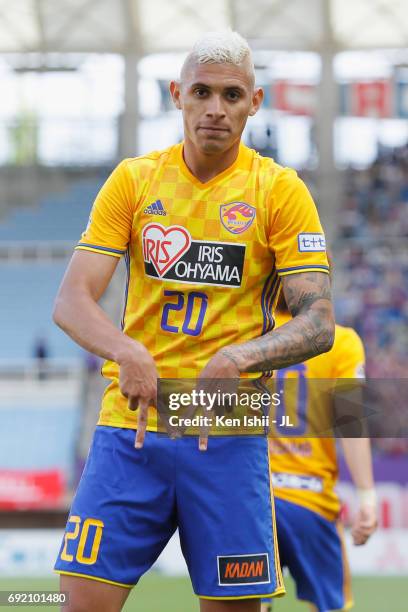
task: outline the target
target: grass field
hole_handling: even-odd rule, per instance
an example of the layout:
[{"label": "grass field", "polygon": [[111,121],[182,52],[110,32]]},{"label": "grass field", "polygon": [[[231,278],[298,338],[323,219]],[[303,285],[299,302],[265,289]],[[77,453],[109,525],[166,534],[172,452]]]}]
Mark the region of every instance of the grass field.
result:
[{"label": "grass field", "polygon": [[[171,578],[152,573],[143,578],[137,588],[133,590],[124,608],[125,612],[189,612],[198,611],[198,602],[191,589],[190,583],[187,578]],[[408,579],[403,577],[362,577],[354,579],[353,586],[355,601],[354,612],[406,612],[408,608]],[[42,579],[0,579],[0,590],[58,590],[58,578]],[[305,606],[297,602],[294,596],[293,585],[290,579],[285,579],[288,595],[276,601],[276,612],[305,612]],[[30,606],[26,609],[32,612],[43,612],[47,610],[56,610],[56,607],[46,606]],[[14,606],[1,607],[1,610],[16,610]]]}]

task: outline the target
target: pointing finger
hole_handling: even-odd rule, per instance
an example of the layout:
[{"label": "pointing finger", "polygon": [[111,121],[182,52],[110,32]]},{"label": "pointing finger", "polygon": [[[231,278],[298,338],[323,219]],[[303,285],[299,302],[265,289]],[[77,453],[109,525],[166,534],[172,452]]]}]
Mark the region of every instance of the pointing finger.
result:
[{"label": "pointing finger", "polygon": [[135,441],[135,448],[140,449],[143,447],[145,436],[147,424],[147,420],[149,403],[147,399],[141,399],[139,403],[139,408],[137,428],[136,436]]}]

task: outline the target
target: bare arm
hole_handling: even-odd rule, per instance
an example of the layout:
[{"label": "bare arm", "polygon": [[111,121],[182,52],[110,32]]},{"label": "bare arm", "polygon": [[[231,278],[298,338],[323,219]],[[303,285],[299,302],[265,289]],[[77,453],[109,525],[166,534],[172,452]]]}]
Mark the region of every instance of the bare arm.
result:
[{"label": "bare arm", "polygon": [[87,350],[98,355],[103,358],[118,361],[124,352],[129,351],[131,342],[110,320],[98,303],[106,289],[118,264],[118,258],[86,251],[75,251],[64,277],[56,298],[53,316],[54,322],[66,332],[74,341]]},{"label": "bare arm", "polygon": [[376,500],[372,467],[372,462],[370,440],[367,438],[342,438],[341,441],[346,462],[354,484],[357,489],[360,501],[359,505],[359,509],[353,524],[352,531],[353,540],[356,545],[361,545],[365,543],[375,530],[377,526],[377,513]]},{"label": "bare arm", "polygon": [[306,272],[282,277],[282,286],[288,308],[294,318],[275,331],[245,343],[226,347],[219,352],[233,362],[240,372],[252,372],[265,371],[283,368],[306,360],[319,354],[330,350],[334,339],[334,317],[332,308],[329,275],[319,272]]},{"label": "bare arm", "polygon": [[[230,345],[222,349],[211,358],[201,373],[203,379],[225,378],[239,378],[241,372],[257,372],[278,369],[301,362],[323,352],[330,350],[334,339],[334,319],[330,295],[330,283],[328,274],[317,272],[308,272],[286,276],[282,279],[284,295],[293,319],[276,330],[246,343]],[[206,437],[200,437],[200,449],[205,450],[207,446]]]},{"label": "bare arm", "polygon": [[117,362],[120,368],[120,390],[129,401],[129,408],[134,410],[140,405],[138,428],[137,446],[142,446],[148,405],[156,400],[158,374],[152,357],[143,345],[127,336],[113,324],[98,303],[109,283],[118,263],[118,259],[107,255],[84,251],[76,251],[72,258],[57,295],[53,316],[55,323],[60,327],[76,342],[85,349],[102,357]]},{"label": "bare arm", "polygon": [[341,438],[341,442],[346,462],[354,484],[357,489],[364,490],[368,490],[374,488],[374,483],[372,467],[371,447],[369,438]]}]

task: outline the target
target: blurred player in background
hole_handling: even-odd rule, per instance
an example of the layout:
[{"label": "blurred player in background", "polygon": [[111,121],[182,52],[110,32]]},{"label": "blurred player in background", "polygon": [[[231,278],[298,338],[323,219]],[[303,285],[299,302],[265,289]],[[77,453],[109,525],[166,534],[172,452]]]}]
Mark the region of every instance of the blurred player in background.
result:
[{"label": "blurred player in background", "polygon": [[[239,143],[248,116],[256,113],[263,99],[262,89],[255,87],[254,68],[247,42],[234,32],[203,37],[186,59],[179,82],[170,83],[174,103],[183,113],[185,141],[181,144],[120,163],[100,191],[92,210],[90,221],[69,266],[57,298],[54,319],[82,347],[106,359],[104,374],[111,382],[104,395],[100,417],[88,459],[70,513],[56,568],[61,575],[61,590],[70,592],[69,610],[117,611],[123,606],[130,589],[156,560],[177,527],[189,572],[203,612],[258,612],[261,597],[284,593],[276,550],[267,440],[261,436],[246,435],[214,437],[206,453],[206,442],[190,436],[173,440],[157,431],[157,378],[238,379],[243,372],[254,374],[295,364],[331,348],[334,330],[325,242],[317,212],[309,192],[293,170],[283,168]],[[114,326],[98,305],[122,254],[128,265],[127,299],[122,332]],[[293,319],[272,335],[272,311],[281,282]]]},{"label": "blurred player in background", "polygon": [[[310,602],[311,611],[325,612],[350,609],[353,605],[349,567],[343,537],[342,525],[339,519],[341,504],[335,490],[338,474],[335,438],[305,438],[270,438],[270,463],[274,488],[277,528],[281,565],[288,568],[296,584],[298,599]],[[305,415],[319,414],[319,410],[329,411],[327,395],[320,392],[318,385],[313,386],[313,379],[351,379],[364,377],[365,356],[362,341],[353,329],[336,324],[334,344],[330,352],[278,372],[279,377],[295,375],[301,384],[301,379],[305,379],[304,392],[297,390],[295,402],[304,404],[296,408]],[[373,479],[370,442],[368,438],[341,438],[344,454],[359,500],[359,509],[351,529],[354,545],[363,545],[375,530],[377,525],[376,497]],[[280,295],[277,307],[276,323],[278,328],[291,318],[283,295]],[[268,612],[273,609],[272,602],[263,601],[262,612]]]}]

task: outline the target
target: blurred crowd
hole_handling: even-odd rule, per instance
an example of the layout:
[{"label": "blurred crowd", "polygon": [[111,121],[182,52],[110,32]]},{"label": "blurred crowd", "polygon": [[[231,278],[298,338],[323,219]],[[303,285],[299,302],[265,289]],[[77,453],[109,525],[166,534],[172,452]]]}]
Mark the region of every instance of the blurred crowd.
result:
[{"label": "blurred crowd", "polygon": [[408,373],[408,146],[387,152],[381,152],[374,164],[366,170],[351,169],[346,172],[344,206],[340,219],[339,238],[336,260],[341,262],[341,275],[340,286],[337,292],[337,316],[342,322],[355,328],[364,340],[367,353],[367,374],[373,378],[406,378]]},{"label": "blurred crowd", "polygon": [[341,287],[336,293],[337,318],[341,323],[353,327],[363,339],[367,355],[367,375],[372,378],[406,378],[408,374],[408,245],[398,244],[368,246],[360,243],[354,244],[346,244],[341,253],[342,271]]},{"label": "blurred crowd", "polygon": [[391,150],[380,150],[378,157],[372,165],[364,170],[348,169],[344,176],[344,201],[340,224],[340,236],[344,238],[364,238],[371,241],[394,237],[401,238],[408,238],[408,145],[400,148]]},{"label": "blurred crowd", "polygon": [[[345,172],[344,205],[339,224],[339,236],[335,256],[338,268],[336,276],[336,305],[338,321],[355,329],[363,339],[367,356],[367,378],[408,379],[408,146],[391,151],[381,151],[375,163],[365,170],[350,169]],[[398,440],[381,440],[378,445],[394,452],[408,452],[408,438]],[[404,384],[396,382],[394,388],[395,394],[401,393]],[[388,396],[388,402],[392,402],[392,398]]]}]

